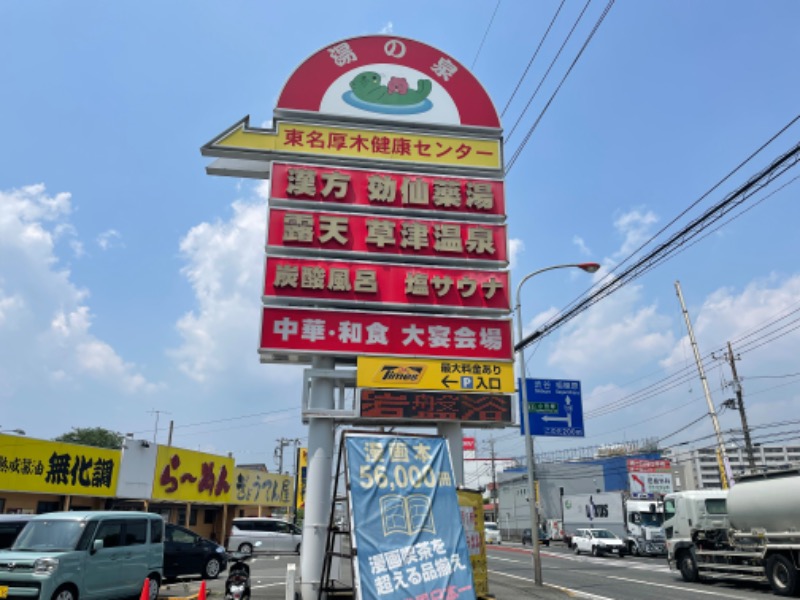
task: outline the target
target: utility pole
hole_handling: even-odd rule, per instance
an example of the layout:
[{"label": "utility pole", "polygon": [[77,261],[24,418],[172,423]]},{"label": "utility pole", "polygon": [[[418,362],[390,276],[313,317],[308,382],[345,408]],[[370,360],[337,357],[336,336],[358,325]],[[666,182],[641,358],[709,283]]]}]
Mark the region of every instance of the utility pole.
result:
[{"label": "utility pole", "polygon": [[492,504],[494,511],[494,520],[499,523],[498,494],[496,479],[496,470],[495,461],[496,457],[495,450],[495,440],[491,436],[488,442],[490,449],[491,472],[492,480]]},{"label": "utility pole", "polygon": [[733,384],[736,397],[737,406],[740,413],[747,456],[750,470],[754,471],[756,467],[752,443],[744,405],[742,387],[737,372],[735,362],[736,358],[732,351],[731,343],[727,342],[728,349],[727,358],[731,368],[733,379]]},{"label": "utility pole", "polygon": [[718,419],[713,403],[697,345],[694,335],[689,315],[684,302],[679,281],[675,281],[675,286],[678,298],[680,302],[686,324],[689,337],[705,396],[717,439],[718,449],[718,456],[721,484],[722,489],[727,489],[730,485],[730,468]]},{"label": "utility pole", "polygon": [[278,467],[278,473],[283,475],[283,466],[284,448],[293,444],[299,444],[300,440],[296,438],[297,439],[291,439],[282,437],[277,439],[278,447],[275,448],[274,454],[274,458]]},{"label": "utility pole", "polygon": [[156,414],[155,421],[155,428],[153,442],[155,444],[157,444],[158,427],[160,414],[172,414],[166,411],[157,410],[153,409],[155,410],[147,411],[151,414]]}]

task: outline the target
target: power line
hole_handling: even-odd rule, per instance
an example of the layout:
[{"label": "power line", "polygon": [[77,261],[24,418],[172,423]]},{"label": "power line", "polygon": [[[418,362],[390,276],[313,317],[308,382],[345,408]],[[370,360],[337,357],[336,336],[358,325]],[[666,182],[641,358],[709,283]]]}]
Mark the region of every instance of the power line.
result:
[{"label": "power line", "polygon": [[549,334],[594,304],[636,279],[668,258],[675,250],[733,209],[747,200],[754,189],[760,189],[796,165],[800,156],[800,144],[796,144],[792,149],[780,156],[737,189],[657,247],[613,279],[610,274],[605,278],[611,281],[595,285],[594,292],[588,293],[584,298],[575,301],[562,313],[516,344],[515,351],[523,349],[539,338]]},{"label": "power line", "polygon": [[[219,418],[211,420],[179,425],[175,425],[175,429],[181,429],[225,422],[234,421],[245,419],[250,419],[256,417],[274,415],[286,412],[295,413],[299,412],[299,409],[295,408],[293,409],[284,409],[254,413],[239,416],[224,418]],[[135,431],[134,434],[145,433],[142,431]],[[184,435],[195,435],[195,433],[184,433]]]},{"label": "power line", "polygon": [[792,377],[796,377],[800,376],[800,372],[789,374],[784,375],[762,376],[752,376],[742,377],[742,381],[754,379],[779,379]]},{"label": "power line", "polygon": [[501,0],[497,0],[495,8],[493,12],[490,20],[485,31],[477,52],[475,57],[469,70],[473,70],[480,54],[493,23],[501,2]]},{"label": "power line", "polygon": [[505,170],[506,175],[508,175],[542,119],[558,93],[597,31],[614,3],[614,0],[610,0],[580,49],[578,53],[572,62],[553,93],[547,102],[534,123],[529,129],[523,140],[514,152]]},{"label": "power line", "polygon": [[504,116],[532,65],[555,22],[566,0],[561,0],[556,12],[551,20],[536,49],[532,55],[523,73],[519,79],[514,89],[501,114],[501,117]]},{"label": "power line", "polygon": [[795,124],[800,118],[800,114],[796,116],[748,156],[716,183],[686,208],[678,214],[658,231],[636,249],[616,267],[618,269],[629,261],[647,246],[654,241],[691,210],[708,197],[724,183],[745,166]]},{"label": "power line", "polygon": [[[579,14],[573,25],[540,81],[520,114],[505,139],[505,144],[509,141],[533,101],[541,88],[571,37],[589,6],[592,0],[587,0],[582,10]],[[525,71],[526,74],[545,38],[543,37],[539,46]],[[560,5],[556,17],[560,11],[561,7]],[[551,27],[555,20],[551,21]],[[503,114],[506,113],[504,108]],[[518,83],[517,89],[520,87]]]}]

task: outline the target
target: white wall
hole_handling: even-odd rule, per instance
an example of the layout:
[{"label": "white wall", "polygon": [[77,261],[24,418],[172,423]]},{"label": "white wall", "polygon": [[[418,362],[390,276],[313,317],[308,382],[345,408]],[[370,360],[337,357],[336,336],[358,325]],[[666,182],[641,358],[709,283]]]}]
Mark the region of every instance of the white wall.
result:
[{"label": "white wall", "polygon": [[123,443],[122,457],[116,496],[120,498],[141,499],[150,499],[152,494],[157,452],[157,446],[149,441],[126,438]]}]

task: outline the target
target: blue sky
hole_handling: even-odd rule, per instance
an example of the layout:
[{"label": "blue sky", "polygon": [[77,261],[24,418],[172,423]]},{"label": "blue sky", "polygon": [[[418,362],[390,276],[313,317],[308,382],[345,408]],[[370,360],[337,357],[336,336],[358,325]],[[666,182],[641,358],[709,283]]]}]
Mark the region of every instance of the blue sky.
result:
[{"label": "blue sky", "polygon": [[[298,2],[2,3],[0,129],[5,137],[0,155],[0,427],[25,429],[32,437],[51,438],[74,427],[98,426],[152,437],[158,409],[162,442],[168,420],[175,420],[175,445],[233,454],[242,462],[271,462],[277,437],[306,438],[300,415],[301,369],[260,365],[256,354],[266,206],[261,182],[208,176],[199,147],[247,114],[255,125],[267,123],[284,82],[306,57],[340,39],[382,32],[416,39],[443,50],[473,69],[501,113],[559,3],[503,0],[481,47],[496,2]],[[506,180],[514,282],[532,270],[569,261],[597,261],[604,265],[598,280],[796,116],[800,7],[796,2],[617,2],[558,94]],[[599,304],[528,352],[529,377],[581,379],[585,411],[599,410],[693,363],[673,283],[680,279],[703,355],[743,336],[795,308],[800,296],[797,186],[791,184],[738,219]],[[664,436],[700,417],[706,410],[698,379],[587,422],[587,438],[569,441],[537,439],[538,451]],[[788,333],[743,355],[738,364],[752,426],[793,419],[800,411],[797,369],[798,332]],[[550,96],[607,3],[595,0],[516,131],[507,136],[584,3],[567,0],[556,25],[503,119],[510,157]],[[565,269],[527,283],[522,301],[529,330],[587,289],[592,277]],[[798,141],[797,124],[684,218],[696,216]],[[523,445],[517,432],[493,431],[500,455],[521,455]],[[685,442],[713,433],[707,418],[668,440]],[[728,367],[708,371],[716,406],[733,393],[720,389]],[[723,430],[739,427],[737,415],[729,410],[721,415]],[[470,431],[483,443],[491,433]]]}]

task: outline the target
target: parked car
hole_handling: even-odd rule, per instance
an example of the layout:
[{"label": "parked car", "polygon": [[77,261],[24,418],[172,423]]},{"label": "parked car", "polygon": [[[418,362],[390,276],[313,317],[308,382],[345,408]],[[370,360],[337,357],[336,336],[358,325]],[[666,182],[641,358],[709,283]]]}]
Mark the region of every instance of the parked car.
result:
[{"label": "parked car", "polygon": [[252,553],[256,541],[262,542],[258,549],[260,551],[280,553],[299,553],[302,539],[302,533],[299,527],[291,523],[279,519],[264,517],[241,517],[233,520],[232,528],[227,544],[228,550],[248,554]]},{"label": "parked car", "polygon": [[5,566],[0,583],[0,597],[69,600],[104,600],[140,596],[146,579],[149,583],[147,591],[149,600],[156,600],[163,575],[164,549],[163,541],[164,521],[159,515],[133,511],[77,511],[73,512],[55,512],[34,516],[18,536],[11,549],[0,551],[0,565]]},{"label": "parked car", "polygon": [[24,527],[33,517],[33,515],[15,514],[0,515],[0,549],[7,549],[12,545]]},{"label": "parked car", "polygon": [[[530,527],[523,530],[521,541],[523,546],[528,545],[528,544],[533,545],[531,531]],[[550,538],[544,530],[540,530],[539,539],[540,545],[549,546],[550,542]]]},{"label": "parked car", "polygon": [[168,579],[173,579],[185,575],[199,575],[205,579],[215,579],[227,568],[227,556],[224,547],[185,528],[174,524],[166,524],[165,529],[164,558],[164,576]]},{"label": "parked car", "polygon": [[590,553],[595,556],[601,556],[606,553],[615,553],[621,558],[626,554],[626,543],[610,531],[606,529],[577,529],[575,533],[572,537],[572,545],[576,554],[583,552]]},{"label": "parked car", "polygon": [[484,522],[485,542],[493,544],[502,544],[502,540],[501,533],[496,522],[489,522]]}]

